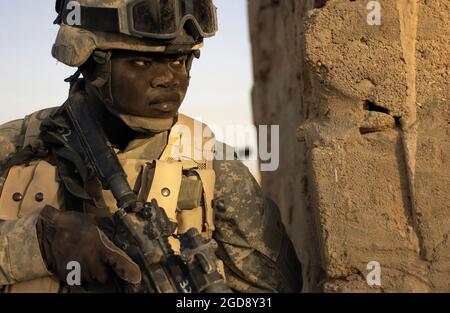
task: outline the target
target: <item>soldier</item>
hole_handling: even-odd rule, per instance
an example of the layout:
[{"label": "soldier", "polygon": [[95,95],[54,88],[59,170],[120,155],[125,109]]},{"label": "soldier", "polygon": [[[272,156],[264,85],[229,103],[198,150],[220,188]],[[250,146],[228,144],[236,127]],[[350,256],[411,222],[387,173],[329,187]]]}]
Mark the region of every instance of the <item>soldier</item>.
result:
[{"label": "soldier", "polygon": [[[177,112],[187,91],[192,60],[198,56],[204,40],[217,32],[216,9],[211,0],[182,1],[78,0],[80,19],[76,24],[69,21],[72,12],[65,1],[57,0],[56,7],[60,29],[51,53],[58,61],[79,69],[69,80],[71,84],[70,95],[66,103],[82,102],[96,118],[114,148],[131,184],[139,194],[146,185],[148,199],[156,199],[172,221],[179,225],[171,240],[172,248],[179,253],[178,235],[194,227],[207,239],[215,238],[219,247],[216,254],[223,263],[223,274],[228,285],[236,292],[300,292],[302,285],[301,267],[281,221],[277,206],[263,195],[261,189],[246,167],[238,159],[228,160],[220,156],[214,147],[224,147],[219,143],[211,145],[215,138],[206,125],[199,125],[208,140],[199,146],[182,140],[179,129],[195,132],[198,122]],[[5,292],[118,292],[111,278],[115,275],[130,283],[138,283],[142,278],[138,265],[111,241],[111,223],[104,222],[114,213],[115,203],[111,192],[102,189],[98,181],[83,179],[83,164],[76,158],[77,152],[69,147],[56,153],[52,146],[65,134],[51,133],[48,127],[59,123],[60,107],[44,110],[0,127],[0,195],[0,288]],[[68,264],[75,260],[81,267],[82,286],[67,286]],[[216,155],[213,161],[205,156]],[[183,151],[176,156],[172,151]]]}]

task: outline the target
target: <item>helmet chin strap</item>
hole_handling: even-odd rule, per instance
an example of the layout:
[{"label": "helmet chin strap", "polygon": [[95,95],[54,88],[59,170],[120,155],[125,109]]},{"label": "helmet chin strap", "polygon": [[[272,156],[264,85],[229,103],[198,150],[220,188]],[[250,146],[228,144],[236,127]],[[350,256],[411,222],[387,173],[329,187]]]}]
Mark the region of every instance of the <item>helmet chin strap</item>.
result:
[{"label": "helmet chin strap", "polygon": [[[91,88],[95,94],[95,96],[103,102],[110,113],[118,117],[130,128],[140,133],[158,133],[170,130],[177,121],[179,116],[165,119],[159,118],[151,118],[128,115],[117,112],[114,108],[114,101],[111,84],[111,75],[112,69],[111,62],[112,52],[96,51],[92,54],[96,65],[96,76],[94,80],[89,83],[95,88]],[[190,73],[194,59],[200,57],[200,50],[196,50],[191,52],[187,61],[186,62],[186,66],[189,82],[190,80]],[[76,76],[78,79],[79,75],[79,69],[76,74],[71,79]]]},{"label": "helmet chin strap", "polygon": [[107,106],[112,106],[114,102],[112,92],[111,81],[111,77],[112,69],[111,62],[112,52],[95,51],[92,56],[95,62],[95,69],[96,75],[95,80],[91,81],[90,84],[95,87],[96,96]]}]

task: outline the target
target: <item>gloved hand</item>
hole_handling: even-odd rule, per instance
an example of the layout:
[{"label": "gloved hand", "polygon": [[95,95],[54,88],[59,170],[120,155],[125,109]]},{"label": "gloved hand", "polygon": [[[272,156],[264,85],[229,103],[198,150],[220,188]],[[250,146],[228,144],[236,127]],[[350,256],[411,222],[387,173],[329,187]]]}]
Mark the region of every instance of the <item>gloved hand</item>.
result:
[{"label": "gloved hand", "polygon": [[49,270],[57,276],[61,281],[66,282],[68,271],[66,267],[70,261],[77,261],[81,266],[81,278],[82,282],[97,282],[104,284],[111,280],[112,274],[116,274],[123,280],[132,284],[137,284],[142,280],[141,272],[138,265],[132,261],[130,257],[111,242],[105,234],[99,227],[99,221],[95,215],[75,212],[62,212],[50,206],[46,206],[41,212],[37,224],[37,232],[40,244],[42,254]]}]

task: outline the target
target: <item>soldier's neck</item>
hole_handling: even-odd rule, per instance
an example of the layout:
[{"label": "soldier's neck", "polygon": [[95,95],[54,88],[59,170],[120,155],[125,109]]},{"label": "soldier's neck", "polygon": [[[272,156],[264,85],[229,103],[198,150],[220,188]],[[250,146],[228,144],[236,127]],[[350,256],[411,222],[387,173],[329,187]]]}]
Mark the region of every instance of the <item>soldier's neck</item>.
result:
[{"label": "soldier's neck", "polygon": [[100,123],[108,139],[114,147],[123,150],[128,146],[129,142],[136,138],[139,134],[133,130],[126,125],[121,119],[110,113],[103,103],[96,97],[87,93],[89,105],[91,112],[95,115],[97,119]]}]

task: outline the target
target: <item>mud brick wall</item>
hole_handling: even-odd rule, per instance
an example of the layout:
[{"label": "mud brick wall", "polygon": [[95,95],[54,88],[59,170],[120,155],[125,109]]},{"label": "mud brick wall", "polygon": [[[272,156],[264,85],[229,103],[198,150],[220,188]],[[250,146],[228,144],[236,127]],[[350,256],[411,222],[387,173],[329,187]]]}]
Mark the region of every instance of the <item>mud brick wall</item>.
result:
[{"label": "mud brick wall", "polygon": [[[450,2],[434,0],[380,0],[381,25],[369,25],[367,17],[372,11],[367,8],[368,0],[249,0],[250,22],[254,64],[253,106],[256,124],[280,124],[280,166],[277,171],[262,173],[263,189],[280,204],[284,221],[304,267],[305,292],[391,292],[450,291],[450,133],[449,86]],[[373,260],[381,265],[381,286],[369,286],[366,281],[367,266]]]}]

